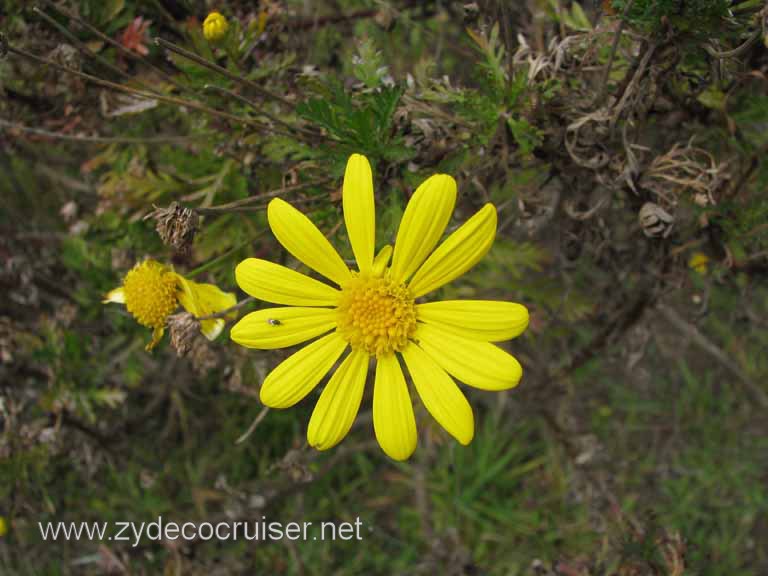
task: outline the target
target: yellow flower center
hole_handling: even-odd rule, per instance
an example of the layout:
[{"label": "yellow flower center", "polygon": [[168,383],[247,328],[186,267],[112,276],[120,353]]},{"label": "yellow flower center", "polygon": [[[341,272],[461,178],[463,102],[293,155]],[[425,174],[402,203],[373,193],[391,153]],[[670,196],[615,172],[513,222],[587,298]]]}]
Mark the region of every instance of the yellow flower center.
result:
[{"label": "yellow flower center", "polygon": [[355,274],[352,280],[343,287],[338,307],[337,325],[339,333],[356,349],[362,349],[370,354],[379,356],[403,349],[416,328],[416,314],[413,297],[405,285],[396,283],[387,278]]},{"label": "yellow flower center", "polygon": [[164,326],[167,318],[178,306],[177,293],[177,276],[166,267],[152,260],[148,260],[133,267],[126,276],[123,284],[126,308],[141,325],[156,328]]}]

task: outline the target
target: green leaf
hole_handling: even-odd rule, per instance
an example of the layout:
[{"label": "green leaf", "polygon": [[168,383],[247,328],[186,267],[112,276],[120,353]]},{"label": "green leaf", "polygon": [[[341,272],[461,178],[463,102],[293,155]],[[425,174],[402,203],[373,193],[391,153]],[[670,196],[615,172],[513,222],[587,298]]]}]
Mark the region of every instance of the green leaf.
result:
[{"label": "green leaf", "polygon": [[563,19],[566,25],[575,30],[586,31],[592,31],[592,24],[581,6],[578,2],[573,2],[570,12],[565,12]]},{"label": "green leaf", "polygon": [[108,23],[116,18],[125,6],[125,0],[105,0],[103,3],[100,19],[102,23]]}]

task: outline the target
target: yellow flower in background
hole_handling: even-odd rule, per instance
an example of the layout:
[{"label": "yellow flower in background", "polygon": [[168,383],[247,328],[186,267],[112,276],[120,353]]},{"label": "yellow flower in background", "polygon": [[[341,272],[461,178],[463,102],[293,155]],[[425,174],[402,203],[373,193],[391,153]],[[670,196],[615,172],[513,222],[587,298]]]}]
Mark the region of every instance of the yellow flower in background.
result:
[{"label": "yellow flower in background", "polygon": [[235,268],[238,285],[255,298],[286,306],[252,311],[231,329],[231,338],[243,346],[260,349],[275,349],[295,345],[320,336],[278,365],[264,380],[260,393],[261,402],[273,408],[289,408],[309,394],[349,348],[350,350],[324,388],[311,416],[307,435],[309,444],[321,451],[333,447],[346,436],[359,410],[371,359],[375,359],[373,418],[376,437],[383,450],[393,459],[405,460],[415,451],[417,436],[413,409],[401,362],[402,358],[425,408],[460,443],[467,445],[474,436],[473,410],[452,377],[483,390],[503,390],[516,386],[522,375],[522,368],[515,358],[492,343],[516,337],[528,326],[528,310],[520,304],[498,301],[462,300],[421,303],[415,301],[465,273],[487,253],[495,237],[497,218],[495,207],[488,203],[438,245],[455,207],[457,188],[454,179],[441,173],[431,177],[418,187],[407,205],[394,243],[375,254],[375,209],[371,167],[366,157],[356,154],[348,160],[343,185],[343,215],[358,269],[351,271],[327,239],[307,217],[280,198],[270,201],[267,219],[276,238],[294,257],[332,281],[333,286],[272,262],[254,258],[244,260]]},{"label": "yellow flower in background", "polygon": [[[124,304],[131,315],[142,325],[153,329],[153,337],[145,348],[150,351],[161,340],[168,317],[181,305],[196,318],[212,315],[232,307],[236,304],[236,296],[232,293],[225,293],[214,285],[197,283],[187,279],[175,272],[171,268],[149,258],[135,265],[124,278],[123,285],[109,292],[102,302]],[[201,320],[200,325],[201,332],[210,340],[215,339],[223,329],[226,321],[222,318]]]},{"label": "yellow flower in background", "polygon": [[2,516],[0,516],[0,537],[2,537],[6,535],[8,531],[8,525],[6,519]]},{"label": "yellow flower in background", "polygon": [[698,273],[703,275],[707,273],[708,267],[709,257],[705,254],[699,251],[692,253],[688,261],[688,266],[693,270]]},{"label": "yellow flower in background", "polygon": [[220,13],[216,11],[212,11],[206,18],[203,23],[203,36],[209,41],[217,41],[223,38],[227,33],[229,26],[227,19]]}]

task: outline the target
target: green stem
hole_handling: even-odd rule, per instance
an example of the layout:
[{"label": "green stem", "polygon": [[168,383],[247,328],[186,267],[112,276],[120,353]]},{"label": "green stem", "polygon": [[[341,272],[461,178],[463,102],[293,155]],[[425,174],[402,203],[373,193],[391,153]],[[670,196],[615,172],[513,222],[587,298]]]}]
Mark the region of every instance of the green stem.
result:
[{"label": "green stem", "polygon": [[187,278],[192,278],[216,266],[236,252],[248,245],[260,237],[264,232],[263,230],[256,235],[239,244],[222,254],[210,260],[204,264],[187,273],[183,275]]},{"label": "green stem", "polygon": [[250,88],[262,95],[292,108],[295,107],[293,103],[244,77],[237,75],[222,67],[196,54],[162,38],[158,37],[153,40],[157,45],[162,47],[218,73],[227,78]]}]

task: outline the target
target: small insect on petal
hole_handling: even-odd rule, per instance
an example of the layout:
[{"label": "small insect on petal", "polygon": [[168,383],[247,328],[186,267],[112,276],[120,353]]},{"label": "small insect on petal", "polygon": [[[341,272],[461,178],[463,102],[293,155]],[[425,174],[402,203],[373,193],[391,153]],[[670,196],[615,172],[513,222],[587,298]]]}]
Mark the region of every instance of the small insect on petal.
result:
[{"label": "small insect on petal", "polygon": [[279,326],[283,323],[280,320],[271,318],[269,318],[266,320],[269,325],[274,326]]}]

